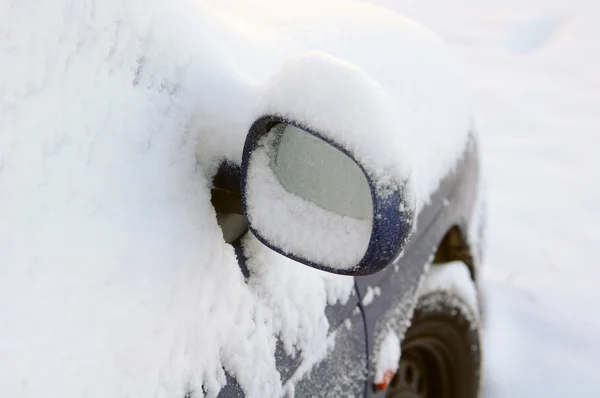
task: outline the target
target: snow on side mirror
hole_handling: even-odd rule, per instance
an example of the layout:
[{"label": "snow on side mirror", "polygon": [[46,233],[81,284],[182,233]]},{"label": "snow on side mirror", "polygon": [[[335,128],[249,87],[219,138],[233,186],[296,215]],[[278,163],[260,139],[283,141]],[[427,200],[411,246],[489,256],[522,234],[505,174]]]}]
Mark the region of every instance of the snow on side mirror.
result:
[{"label": "snow on side mirror", "polygon": [[411,231],[413,219],[412,211],[404,211],[400,189],[381,191],[361,165],[360,159],[356,159],[336,142],[301,124],[278,116],[264,116],[254,123],[246,139],[242,160],[242,198],[244,210],[251,231],[264,244],[277,252],[306,265],[337,274],[362,275],[375,273],[390,263],[401,250]]}]

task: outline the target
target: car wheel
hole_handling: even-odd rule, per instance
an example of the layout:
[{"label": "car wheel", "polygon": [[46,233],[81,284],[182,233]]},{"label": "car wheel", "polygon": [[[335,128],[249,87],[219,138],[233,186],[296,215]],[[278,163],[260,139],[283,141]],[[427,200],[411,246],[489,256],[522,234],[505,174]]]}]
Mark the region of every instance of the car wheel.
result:
[{"label": "car wheel", "polygon": [[[386,394],[387,398],[475,398],[479,396],[481,356],[480,343],[480,323],[478,317],[478,311],[472,300],[466,300],[456,284],[446,282],[436,290],[429,290],[420,295],[411,324],[401,345],[402,354],[397,372],[390,384]],[[471,284],[470,289],[475,293],[475,286],[466,272],[467,280],[458,281],[464,291],[465,284]],[[456,266],[456,263],[436,267]]]}]

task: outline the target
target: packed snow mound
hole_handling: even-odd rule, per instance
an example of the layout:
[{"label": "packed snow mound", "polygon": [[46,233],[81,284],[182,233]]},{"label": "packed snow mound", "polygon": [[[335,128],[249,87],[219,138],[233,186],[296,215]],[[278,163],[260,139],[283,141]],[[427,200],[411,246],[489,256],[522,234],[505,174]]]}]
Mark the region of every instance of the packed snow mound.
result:
[{"label": "packed snow mound", "polygon": [[[324,313],[325,305],[346,301],[354,288],[352,278],[319,272],[279,256],[247,236],[249,282],[242,277],[232,247],[223,241],[210,200],[211,178],[222,159],[239,163],[245,135],[254,118],[268,111],[287,111],[277,102],[284,89],[295,98],[293,115],[314,119],[325,130],[371,158],[373,174],[393,169],[413,182],[416,200],[423,204],[462,149],[469,124],[467,97],[454,61],[431,32],[386,10],[358,2],[216,1],[175,1],[35,2],[27,0],[0,4],[0,326],[0,397],[76,396],[101,397],[181,397],[187,391],[215,396],[225,382],[225,371],[234,374],[249,397],[278,396],[283,391],[274,358],[276,336],[280,336],[288,352],[301,352],[310,359],[326,345],[329,325]],[[353,90],[370,90],[362,93],[382,105],[384,109],[362,108],[365,104]],[[335,68],[357,84],[353,85],[321,81],[335,78]],[[314,113],[317,94],[324,113]],[[382,114],[369,130],[367,119]],[[398,125],[384,126],[391,119]]]}]

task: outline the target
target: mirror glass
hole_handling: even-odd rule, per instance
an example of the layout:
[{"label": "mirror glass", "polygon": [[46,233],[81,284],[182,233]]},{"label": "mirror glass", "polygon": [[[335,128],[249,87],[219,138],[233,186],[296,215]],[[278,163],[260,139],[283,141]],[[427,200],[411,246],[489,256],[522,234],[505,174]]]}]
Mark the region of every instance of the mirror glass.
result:
[{"label": "mirror glass", "polygon": [[315,204],[325,210],[344,216],[348,216],[356,219],[371,220],[373,215],[371,194],[368,182],[360,167],[346,154],[328,143],[297,127],[284,123],[279,123],[271,131],[275,136],[270,154],[270,166],[275,176],[279,182],[288,192]]},{"label": "mirror glass", "polygon": [[293,259],[322,269],[339,270],[348,273],[360,263],[370,242],[373,220],[373,209],[370,185],[362,170],[355,161],[343,152],[327,142],[304,130],[285,123],[278,123],[259,139],[251,153],[246,171],[245,194],[245,213],[252,229],[268,246]]}]

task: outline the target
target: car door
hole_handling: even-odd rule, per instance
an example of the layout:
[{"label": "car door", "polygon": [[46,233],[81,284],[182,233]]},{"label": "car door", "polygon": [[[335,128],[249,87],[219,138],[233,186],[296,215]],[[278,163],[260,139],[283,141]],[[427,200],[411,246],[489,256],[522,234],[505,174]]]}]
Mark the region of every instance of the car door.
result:
[{"label": "car door", "polygon": [[[298,353],[294,356],[289,355],[284,348],[282,341],[278,338],[276,345],[275,357],[277,369],[280,374],[282,385],[290,392],[299,397],[352,396],[364,396],[367,386],[367,367],[368,363],[365,322],[362,310],[359,305],[359,296],[355,284],[354,289],[347,302],[343,304],[338,303],[326,307],[325,312],[329,325],[329,329],[327,349],[319,355],[305,357],[303,353]],[[227,385],[221,390],[219,397],[223,398],[238,397],[244,397],[243,391],[233,376],[227,373]],[[234,243],[241,270],[248,279],[250,274],[246,265],[246,259],[242,245],[239,241]]]},{"label": "car door", "polygon": [[[329,306],[326,311],[327,317],[330,323],[330,339],[331,347],[324,359],[317,363],[306,373],[302,368],[310,365],[317,358],[305,360],[309,363],[301,364],[297,359],[287,363],[292,363],[299,375],[303,374],[295,385],[295,392],[297,397],[364,396],[367,385],[367,368],[368,360],[367,355],[365,325],[362,311],[359,307],[358,295],[354,293],[346,305],[339,305]],[[283,361],[279,360],[278,366],[281,370],[289,366],[284,364],[292,358],[287,358]],[[292,377],[297,377],[291,372],[287,372]]]},{"label": "car door", "polygon": [[[367,367],[372,375],[381,342],[388,331],[393,330],[402,336],[410,324],[413,310],[417,299],[416,294],[420,279],[429,264],[433,261],[437,248],[447,232],[456,225],[462,230],[467,231],[475,201],[477,188],[478,168],[477,151],[467,148],[454,170],[447,175],[431,198],[430,203],[421,210],[418,216],[416,230],[399,257],[383,270],[371,275],[357,276],[355,280],[359,295],[362,299],[361,306],[365,315],[367,345],[370,359]],[[372,389],[368,389],[367,397],[372,394]]]}]

